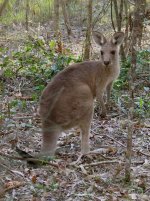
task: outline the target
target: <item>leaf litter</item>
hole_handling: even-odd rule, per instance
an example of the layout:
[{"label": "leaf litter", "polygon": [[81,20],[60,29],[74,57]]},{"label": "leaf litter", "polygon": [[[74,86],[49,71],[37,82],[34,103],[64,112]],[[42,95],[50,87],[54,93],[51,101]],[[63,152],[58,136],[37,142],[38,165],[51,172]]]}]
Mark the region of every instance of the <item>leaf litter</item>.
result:
[{"label": "leaf litter", "polygon": [[[0,189],[0,200],[43,201],[84,201],[88,200],[99,201],[116,201],[133,200],[146,201],[150,200],[150,135],[150,119],[146,118],[143,122],[135,119],[134,125],[133,142],[132,165],[131,174],[132,172],[132,179],[131,184],[124,183],[124,168],[126,149],[127,129],[128,123],[127,119],[125,105],[117,107],[113,105],[111,111],[109,111],[107,119],[98,120],[97,112],[95,112],[91,128],[90,140],[91,154],[82,157],[75,165],[71,163],[77,161],[80,155],[80,133],[79,129],[72,129],[61,135],[58,141],[58,151],[54,159],[53,163],[58,164],[58,168],[51,165],[44,165],[37,168],[27,165],[26,161],[22,160],[17,160],[18,155],[15,149],[16,145],[22,150],[32,155],[40,151],[41,141],[41,125],[39,117],[37,114],[38,101],[32,100],[32,90],[33,86],[32,82],[25,78],[24,79],[25,86],[23,87],[24,93],[18,90],[18,83],[22,82],[20,76],[15,80],[9,79],[5,81],[5,94],[0,104],[1,110],[5,118],[0,119],[1,132],[0,133]],[[13,101],[25,100],[25,106],[21,105],[19,101],[13,108],[10,104]],[[74,43],[72,48],[78,52],[78,43]],[[15,156],[13,159],[6,156]]]}]

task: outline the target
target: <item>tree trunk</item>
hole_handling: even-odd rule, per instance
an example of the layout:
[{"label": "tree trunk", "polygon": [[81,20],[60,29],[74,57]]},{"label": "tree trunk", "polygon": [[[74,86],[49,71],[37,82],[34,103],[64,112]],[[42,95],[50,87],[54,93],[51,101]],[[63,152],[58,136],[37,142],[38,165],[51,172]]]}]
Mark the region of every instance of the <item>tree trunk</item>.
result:
[{"label": "tree trunk", "polygon": [[134,20],[133,24],[134,22],[133,30],[131,31],[136,32],[136,36],[138,40],[138,45],[141,46],[141,43],[143,31],[143,23],[145,15],[146,5],[146,0],[135,0],[135,4],[136,8],[135,9]]},{"label": "tree trunk", "polygon": [[123,8],[123,4],[124,6],[123,1],[124,0],[120,0],[120,6],[118,16],[119,16],[118,23],[119,23],[118,26],[118,31],[121,31],[122,22]]},{"label": "tree trunk", "polygon": [[29,28],[29,0],[26,0],[26,29],[28,32]]},{"label": "tree trunk", "polygon": [[116,19],[117,31],[121,31],[122,22],[123,10],[124,4],[124,0],[116,1],[118,0],[113,0],[115,15]]},{"label": "tree trunk", "polygon": [[58,34],[59,30],[59,0],[54,0],[54,29],[56,36]]},{"label": "tree trunk", "polygon": [[127,1],[124,1],[124,5],[125,15],[125,34],[124,45],[125,57],[127,57],[129,48],[129,43],[128,39],[129,35],[129,10],[128,12],[129,8]]},{"label": "tree trunk", "polygon": [[62,10],[64,18],[65,25],[67,30],[68,35],[69,37],[72,33],[72,32],[70,24],[68,13],[66,6],[66,0],[61,0]]},{"label": "tree trunk", "polygon": [[119,18],[118,5],[117,0],[113,0],[114,6],[115,16],[116,14],[116,19],[117,29],[118,29],[120,22],[119,23]]},{"label": "tree trunk", "polygon": [[4,1],[0,7],[0,15],[1,17],[4,10],[5,9],[7,4],[8,4],[9,0],[4,0]]},{"label": "tree trunk", "polygon": [[116,31],[113,18],[113,2],[112,1],[114,0],[111,0],[111,21],[114,32],[116,32]]},{"label": "tree trunk", "polygon": [[131,167],[132,149],[132,142],[133,126],[133,122],[134,104],[134,93],[135,85],[134,87],[135,79],[135,74],[137,59],[137,53],[139,36],[141,41],[141,35],[143,27],[143,23],[145,10],[144,9],[146,6],[146,0],[135,0],[135,8],[134,13],[133,26],[131,38],[131,64],[129,76],[129,88],[130,98],[129,103],[128,122],[128,128],[127,147],[126,157],[125,174],[125,180],[128,182],[130,182],[131,178]]},{"label": "tree trunk", "polygon": [[88,3],[88,8],[87,23],[87,29],[86,33],[85,46],[83,58],[84,60],[88,60],[90,59],[91,47],[91,39],[92,23],[92,0],[89,0]]},{"label": "tree trunk", "polygon": [[[124,4],[124,0],[116,1],[118,0],[113,0],[115,15],[116,19],[117,31],[121,32],[119,31],[121,31],[122,23],[123,10]],[[121,57],[124,61],[125,58],[125,54],[124,49],[122,44],[120,50]],[[115,29],[113,21],[113,18],[111,15],[111,18],[114,31]],[[111,3],[112,5],[112,2]]]}]

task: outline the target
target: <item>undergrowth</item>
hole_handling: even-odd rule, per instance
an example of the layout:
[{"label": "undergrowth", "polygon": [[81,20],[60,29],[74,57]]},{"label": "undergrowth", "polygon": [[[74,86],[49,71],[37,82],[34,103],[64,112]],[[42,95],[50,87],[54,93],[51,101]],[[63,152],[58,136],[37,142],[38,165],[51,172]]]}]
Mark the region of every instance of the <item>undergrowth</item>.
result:
[{"label": "undergrowth", "polygon": [[46,43],[43,38],[37,38],[35,39],[31,38],[31,40],[29,40],[24,44],[18,48],[18,50],[13,51],[10,53],[8,48],[1,48],[1,64],[0,66],[3,71],[3,77],[7,78],[11,78],[24,77],[31,81],[32,81],[35,90],[43,90],[43,89],[49,80],[60,71],[64,69],[66,67],[72,62],[77,62],[81,61],[80,57],[76,58],[72,55],[70,50],[69,49],[65,49],[59,45],[58,45],[57,41],[53,40],[49,41],[51,42]]},{"label": "undergrowth", "polygon": [[[55,75],[62,70],[67,67],[71,63],[78,62],[82,61],[80,57],[76,58],[72,55],[70,49],[65,49],[60,41],[52,40],[46,43],[43,38],[28,38],[30,39],[26,42],[16,50],[10,52],[8,48],[1,48],[1,54],[0,52],[1,59],[0,66],[3,71],[3,77],[6,79],[11,79],[20,78],[24,77],[32,83],[33,93],[33,99],[37,99],[41,92],[54,75]],[[113,93],[113,98],[123,109],[123,107],[127,108],[128,103],[129,99],[128,94],[124,91],[128,91],[128,75],[131,63],[129,56],[125,61],[122,61],[121,66],[121,71],[120,75],[118,79],[114,84]],[[144,81],[141,85],[137,78],[136,83],[135,96],[135,115],[142,118],[144,117],[148,117],[150,112],[150,106],[149,87]],[[144,71],[149,68],[149,51],[138,51],[137,59],[136,76],[141,76],[144,65]],[[3,81],[1,81],[1,88],[0,92],[1,94],[5,91],[3,89],[4,85]],[[127,112],[125,108],[124,111]],[[25,103],[22,104],[25,105]]]},{"label": "undergrowth", "polygon": [[[135,116],[139,117],[140,118],[149,117],[150,111],[150,90],[147,79],[149,74],[149,66],[150,62],[149,58],[150,54],[150,51],[146,50],[142,50],[137,53],[137,62],[135,80],[134,84],[135,84],[134,102],[135,104]],[[123,111],[127,113],[129,98],[128,92],[129,88],[128,84],[129,82],[129,71],[131,64],[131,58],[129,57],[124,61],[122,61],[121,66],[121,70],[119,78],[115,81],[114,86],[113,92],[113,97],[118,104],[122,107]],[[144,75],[143,74],[143,68],[145,73],[146,71],[147,73],[148,74]],[[123,104],[124,106],[127,109],[123,109]]]}]

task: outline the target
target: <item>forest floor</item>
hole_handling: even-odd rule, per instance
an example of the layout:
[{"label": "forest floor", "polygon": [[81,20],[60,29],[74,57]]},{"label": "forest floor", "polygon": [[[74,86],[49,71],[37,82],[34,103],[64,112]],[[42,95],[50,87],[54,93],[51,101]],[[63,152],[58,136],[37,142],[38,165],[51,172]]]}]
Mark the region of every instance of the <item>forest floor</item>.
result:
[{"label": "forest floor", "polygon": [[[128,131],[128,116],[126,110],[129,106],[124,103],[113,103],[106,119],[99,119],[96,110],[92,122],[90,138],[91,153],[87,156],[83,156],[76,164],[72,163],[77,160],[80,154],[80,131],[77,129],[70,130],[60,136],[58,143],[58,149],[59,151],[53,161],[39,167],[33,167],[21,158],[16,151],[16,146],[32,155],[40,151],[41,141],[41,123],[39,118],[36,113],[38,105],[38,101],[32,100],[33,83],[25,77],[22,84],[22,78],[16,76],[16,79],[7,79],[3,80],[5,87],[5,91],[2,95],[1,106],[2,112],[6,117],[0,121],[1,128],[0,135],[0,201],[14,200],[23,201],[84,201],[88,200],[92,201],[126,201],[130,200],[141,201],[150,201],[150,119],[146,116],[140,118],[136,116],[133,123],[133,143],[131,175],[131,183],[125,183],[125,164],[126,146]],[[72,46],[74,53],[81,54],[81,40],[73,39],[71,43],[68,42],[68,46]],[[9,108],[9,103],[13,100],[24,100],[23,104],[13,108]],[[142,96],[146,92],[138,88],[135,93]],[[121,90],[122,98],[125,93],[128,97],[128,90]]]}]

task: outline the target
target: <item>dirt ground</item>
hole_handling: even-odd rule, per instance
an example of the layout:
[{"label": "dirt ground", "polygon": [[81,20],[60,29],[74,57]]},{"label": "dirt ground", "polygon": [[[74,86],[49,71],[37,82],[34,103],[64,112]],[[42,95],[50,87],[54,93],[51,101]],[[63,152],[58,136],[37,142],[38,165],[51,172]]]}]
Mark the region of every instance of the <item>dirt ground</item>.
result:
[{"label": "dirt ground", "polygon": [[[120,106],[118,103],[114,104],[114,99],[106,119],[99,119],[96,110],[95,111],[92,123],[90,138],[91,154],[84,156],[77,162],[80,152],[80,132],[77,128],[68,131],[60,136],[58,143],[58,152],[55,158],[46,165],[38,167],[33,167],[25,161],[21,159],[16,150],[16,145],[21,149],[33,155],[40,151],[41,141],[41,123],[39,117],[35,114],[39,103],[32,100],[26,99],[26,108],[18,105],[15,112],[10,111],[9,102],[15,99],[22,99],[22,97],[32,95],[32,82],[24,77],[23,96],[18,96],[19,90],[20,76],[16,80],[12,79],[2,80],[5,86],[5,90],[0,103],[1,110],[5,117],[0,123],[1,127],[0,136],[0,201],[7,201],[14,200],[21,201],[93,201],[122,201],[127,200],[146,201],[150,201],[150,118],[143,119],[135,118],[133,124],[133,142],[132,163],[131,174],[132,178],[130,183],[125,183],[126,144],[128,132],[128,119],[126,109],[127,105]],[[81,46],[82,42],[82,37],[74,37],[70,44],[68,41],[68,47],[72,47],[74,54],[81,54],[82,50]],[[122,91],[121,95],[128,94],[128,91]],[[6,45],[10,45],[11,42],[8,40]],[[144,93],[140,90],[135,93]]]}]

